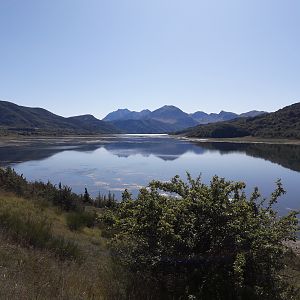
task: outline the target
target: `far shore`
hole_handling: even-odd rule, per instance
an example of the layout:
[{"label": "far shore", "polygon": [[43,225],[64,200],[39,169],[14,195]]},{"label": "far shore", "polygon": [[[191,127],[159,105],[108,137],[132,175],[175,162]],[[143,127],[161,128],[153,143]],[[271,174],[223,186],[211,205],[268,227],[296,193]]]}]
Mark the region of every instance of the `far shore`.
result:
[{"label": "far shore", "polygon": [[263,138],[253,137],[247,136],[249,137],[231,138],[199,138],[180,136],[173,136],[176,138],[193,142],[216,142],[225,143],[223,142],[232,143],[252,143],[259,144],[257,143],[264,144],[279,144],[296,145],[300,145],[300,138],[299,140],[295,139],[283,139]]},{"label": "far shore", "polygon": [[98,142],[103,141],[103,139],[112,138],[116,136],[112,134],[108,134],[106,135],[77,135],[55,136],[16,136],[18,135],[10,136],[0,136],[0,147],[9,146],[20,146],[34,144],[58,144],[60,145],[68,143],[75,143],[77,144],[84,141],[85,142],[97,143]]},{"label": "far shore", "polygon": [[57,145],[72,144],[79,144],[83,142],[87,143],[94,144],[101,142],[108,141],[111,139],[129,136],[135,137],[144,136],[149,136],[147,137],[156,136],[163,136],[165,137],[170,135],[164,134],[127,134],[106,134],[84,135],[67,135],[57,136],[51,135],[47,136],[47,135],[26,136],[16,135],[4,136],[0,136],[0,147],[11,146],[23,146],[35,144],[38,145],[47,145],[47,144],[51,145],[55,144]]},{"label": "far shore", "polygon": [[[129,136],[155,136],[165,135],[167,134],[153,134],[155,135],[147,134],[105,134],[101,135],[79,135],[49,136],[44,135],[36,136],[20,136],[16,135],[8,136],[0,136],[0,147],[11,146],[23,146],[33,144],[56,144],[61,145],[70,143],[79,144],[82,142],[94,143],[101,142],[111,138],[115,138],[126,135]],[[300,145],[300,140],[294,139],[280,139],[251,137],[231,138],[201,138],[187,137],[180,135],[167,135],[168,136],[175,139],[184,140],[192,142],[203,143],[207,142],[220,143],[242,143],[265,144],[279,144],[296,145]]]}]

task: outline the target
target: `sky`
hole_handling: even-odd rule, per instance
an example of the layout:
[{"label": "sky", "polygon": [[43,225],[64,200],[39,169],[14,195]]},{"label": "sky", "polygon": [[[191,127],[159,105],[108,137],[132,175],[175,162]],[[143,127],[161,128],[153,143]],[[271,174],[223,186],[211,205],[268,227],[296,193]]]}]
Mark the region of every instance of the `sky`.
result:
[{"label": "sky", "polygon": [[0,0],[0,99],[31,107],[42,107],[64,116],[78,115],[89,113],[101,118],[111,111],[121,108],[140,110],[147,108],[152,110],[164,105],[175,105],[187,112],[202,110],[208,112],[231,111],[239,113],[255,109],[269,111],[274,111],[284,106],[300,101],[300,0],[107,0]]}]

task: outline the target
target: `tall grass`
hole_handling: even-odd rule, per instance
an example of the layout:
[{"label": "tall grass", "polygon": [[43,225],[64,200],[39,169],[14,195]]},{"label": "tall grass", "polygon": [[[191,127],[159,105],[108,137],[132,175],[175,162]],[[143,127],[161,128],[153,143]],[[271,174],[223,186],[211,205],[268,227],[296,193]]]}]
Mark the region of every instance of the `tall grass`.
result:
[{"label": "tall grass", "polygon": [[71,212],[67,214],[66,219],[67,224],[70,230],[79,230],[83,228],[84,227],[92,227],[95,225],[97,214],[96,216],[95,212],[88,212],[82,211],[84,212]]},{"label": "tall grass", "polygon": [[23,245],[23,246],[32,247],[43,249],[47,249],[53,252],[61,258],[73,258],[71,259],[79,258],[79,252],[78,248],[74,242],[68,241],[61,237],[54,236],[52,230],[52,222],[48,216],[43,211],[43,209],[32,202],[27,201],[20,198],[0,196],[0,227],[6,236]]},{"label": "tall grass", "polygon": [[[68,215],[75,216],[71,213],[62,211],[52,206],[48,206],[38,201],[31,201],[6,193],[0,192],[0,299],[124,299],[125,295],[127,278],[123,275],[121,268],[113,263],[106,247],[107,240],[101,237],[101,229],[97,227],[86,228],[75,232],[70,230],[66,220]],[[86,218],[84,222],[85,226],[90,224]],[[79,214],[74,217],[77,219],[83,217]],[[92,211],[88,212],[89,217],[93,216]],[[89,219],[94,222],[94,217]],[[83,223],[79,221],[80,227]]]}]

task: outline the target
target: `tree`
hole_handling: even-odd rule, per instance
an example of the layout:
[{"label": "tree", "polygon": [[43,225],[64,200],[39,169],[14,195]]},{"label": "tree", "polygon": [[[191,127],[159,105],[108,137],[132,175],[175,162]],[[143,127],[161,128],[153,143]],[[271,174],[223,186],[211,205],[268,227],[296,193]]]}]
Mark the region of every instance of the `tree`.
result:
[{"label": "tree", "polygon": [[84,202],[89,203],[91,202],[91,199],[89,194],[87,188],[85,188],[84,197],[83,198]]},{"label": "tree", "polygon": [[122,201],[126,201],[131,199],[132,195],[126,188],[122,194]]},{"label": "tree", "polygon": [[260,197],[257,187],[248,200],[244,192],[245,184],[241,182],[231,182],[217,176],[213,177],[209,185],[203,184],[200,178],[194,179],[188,173],[188,183],[176,176],[169,182],[152,181],[147,188],[141,189],[137,199],[133,201],[125,191],[123,199],[111,219],[117,232],[112,243],[113,256],[128,269],[134,277],[134,284],[143,286],[140,297],[147,298],[178,298],[183,299],[189,297],[195,299],[292,299],[292,288],[281,278],[281,273],[285,266],[283,261],[287,248],[284,243],[287,240],[295,240],[298,226],[297,212],[291,212],[286,216],[280,217],[272,207],[285,192],[279,180],[277,186],[269,201]]}]

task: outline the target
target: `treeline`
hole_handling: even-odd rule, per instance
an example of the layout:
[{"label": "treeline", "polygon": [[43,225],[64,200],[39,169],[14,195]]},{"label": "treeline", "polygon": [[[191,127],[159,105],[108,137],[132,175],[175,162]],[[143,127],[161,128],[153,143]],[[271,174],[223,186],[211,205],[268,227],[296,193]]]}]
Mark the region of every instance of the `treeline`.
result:
[{"label": "treeline", "polygon": [[100,191],[96,198],[92,200],[93,205],[96,207],[101,208],[105,208],[105,207],[109,208],[113,208],[117,206],[118,202],[114,194],[109,191],[107,195],[105,194],[101,194]]}]

